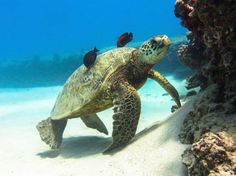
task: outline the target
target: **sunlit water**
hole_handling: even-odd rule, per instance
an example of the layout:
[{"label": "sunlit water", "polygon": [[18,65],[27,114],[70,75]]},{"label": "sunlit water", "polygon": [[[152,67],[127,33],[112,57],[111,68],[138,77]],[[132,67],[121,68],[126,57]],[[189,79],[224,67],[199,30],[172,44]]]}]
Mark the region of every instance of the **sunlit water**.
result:
[{"label": "sunlit water", "polygon": [[[92,0],[80,1],[72,0],[50,1],[44,0],[38,1],[22,0],[0,0],[0,66],[17,63],[18,67],[22,61],[27,60],[32,61],[32,58],[39,58],[48,59],[51,63],[53,54],[64,55],[80,54],[96,46],[102,52],[115,47],[118,36],[124,32],[133,32],[134,36],[134,40],[128,46],[135,46],[141,42],[153,36],[160,34],[165,34],[171,37],[177,37],[185,34],[186,30],[179,25],[179,21],[174,15],[174,4],[175,0],[152,0],[146,1],[140,0],[113,0],[115,1],[105,0],[98,1]],[[42,160],[37,154],[49,149],[41,140],[35,127],[38,122],[49,117],[49,116],[58,94],[63,89],[63,84],[56,86],[47,87],[54,84],[49,83],[40,87],[34,85],[24,88],[20,88],[16,86],[2,86],[12,88],[0,88],[0,134],[1,140],[0,144],[1,148],[0,155],[1,160],[0,171],[4,176],[13,175],[20,175],[19,170],[26,175],[34,175],[40,171],[40,166],[43,165],[44,173],[49,174],[47,170],[48,164],[56,171],[63,163],[67,170],[63,175],[70,175],[70,170],[71,162],[67,166],[65,160],[57,160],[58,165],[54,166],[54,161],[48,160]],[[138,91],[141,99],[141,115],[138,126],[138,133],[155,122],[162,121],[171,115],[171,108],[175,103],[162,87],[152,80],[148,80],[144,86]],[[64,134],[64,138],[83,136],[89,137],[92,136],[107,138],[111,136],[112,128],[112,120],[113,108],[97,113],[107,127],[110,135],[106,136],[86,127],[79,119],[69,120]],[[171,82],[178,91],[180,95],[185,95],[187,90],[184,87],[184,80],[177,80],[173,75],[166,78]],[[23,78],[15,76],[15,72],[11,72],[14,73],[12,77],[4,76],[5,80],[11,80],[20,82]],[[78,152],[85,150],[78,150],[72,147],[72,148],[78,156]],[[10,65],[9,72],[14,71]],[[77,174],[77,168],[72,171]],[[53,175],[58,175],[55,171]],[[75,141],[73,145],[78,144]],[[5,164],[1,164],[4,160]]]}]

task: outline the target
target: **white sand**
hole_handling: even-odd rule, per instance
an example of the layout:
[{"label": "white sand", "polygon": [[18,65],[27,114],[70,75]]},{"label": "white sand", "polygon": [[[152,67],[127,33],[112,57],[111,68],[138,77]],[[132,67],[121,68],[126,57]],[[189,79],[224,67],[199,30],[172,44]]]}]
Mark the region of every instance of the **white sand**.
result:
[{"label": "white sand", "polygon": [[[111,142],[110,138],[88,128],[78,119],[70,120],[65,131],[63,144],[59,150],[50,150],[40,139],[35,126],[38,122],[48,116],[53,105],[58,92],[61,87],[57,87],[40,89],[30,89],[10,90],[6,93],[0,90],[0,140],[0,175],[7,176],[17,176],[21,175],[28,176],[78,176],[76,175],[91,176],[95,175],[108,176],[122,175],[149,176],[155,175],[162,176],[181,176],[185,175],[181,161],[181,155],[186,146],[179,143],[178,136],[181,124],[192,103],[188,102],[184,107],[176,112],[165,122],[161,125],[154,125],[152,128],[142,131],[146,127],[155,121],[159,121],[167,118],[170,114],[170,108],[173,103],[168,96],[161,96],[164,91],[154,85],[151,81],[148,86],[153,86],[150,93],[150,87],[145,87],[140,91],[142,102],[142,113],[138,128],[138,132],[143,131],[136,136],[135,140],[126,147],[121,150],[108,155],[101,154]],[[98,114],[108,128],[110,135],[112,128],[112,110],[108,110]],[[156,94],[153,90],[157,90]]]}]

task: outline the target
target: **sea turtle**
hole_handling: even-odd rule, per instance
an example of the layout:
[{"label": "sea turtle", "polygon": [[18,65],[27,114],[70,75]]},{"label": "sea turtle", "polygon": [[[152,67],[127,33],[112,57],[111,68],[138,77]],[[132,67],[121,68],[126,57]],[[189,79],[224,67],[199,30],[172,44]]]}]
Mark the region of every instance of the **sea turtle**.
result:
[{"label": "sea turtle", "polygon": [[144,42],[138,49],[124,47],[110,50],[98,56],[93,66],[88,70],[83,64],[74,72],[66,82],[62,90],[58,96],[49,118],[40,122],[37,126],[39,132],[42,140],[46,143],[53,149],[59,148],[62,141],[63,132],[65,128],[68,119],[80,117],[87,127],[95,129],[103,133],[108,134],[106,127],[96,114],[96,113],[112,107],[114,112],[113,117],[113,133],[112,131],[113,142],[105,151],[109,151],[115,148],[128,143],[135,135],[140,115],[141,107],[140,98],[137,92],[138,89],[142,87],[148,78],[150,78],[158,82],[173,98],[178,106],[179,108],[181,106],[178,93],[174,87],[159,73],[151,68],[160,61],[167,52],[170,42],[170,41],[166,35],[158,35]]}]

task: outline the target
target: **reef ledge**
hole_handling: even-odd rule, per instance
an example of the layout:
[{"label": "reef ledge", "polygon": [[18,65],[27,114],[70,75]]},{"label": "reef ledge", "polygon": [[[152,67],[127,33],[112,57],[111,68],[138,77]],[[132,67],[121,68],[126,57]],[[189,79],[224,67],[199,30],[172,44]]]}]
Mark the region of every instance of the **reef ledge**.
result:
[{"label": "reef ledge", "polygon": [[236,175],[236,23],[234,22],[236,18],[236,0],[226,0],[222,1],[216,0],[176,0],[175,7],[175,15],[181,19],[181,25],[187,28],[189,31],[187,35],[189,41],[187,45],[181,46],[178,52],[180,61],[185,65],[196,71],[196,73],[187,79],[187,88],[201,87],[201,89],[197,99],[194,104],[194,110],[189,113],[182,126],[181,132],[179,136],[182,143],[193,145],[183,153],[183,162],[187,167],[189,176],[203,176],[207,175],[214,176],[230,176]]}]

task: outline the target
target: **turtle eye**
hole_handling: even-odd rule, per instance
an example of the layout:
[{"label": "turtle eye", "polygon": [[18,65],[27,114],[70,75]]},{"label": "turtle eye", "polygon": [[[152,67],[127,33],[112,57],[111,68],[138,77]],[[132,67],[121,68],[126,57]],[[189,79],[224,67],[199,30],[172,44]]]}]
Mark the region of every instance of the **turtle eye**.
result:
[{"label": "turtle eye", "polygon": [[155,45],[158,44],[156,40],[153,39],[150,41],[151,45]]},{"label": "turtle eye", "polygon": [[156,50],[157,46],[158,46],[158,42],[153,39],[150,41],[151,48],[154,50]]}]

